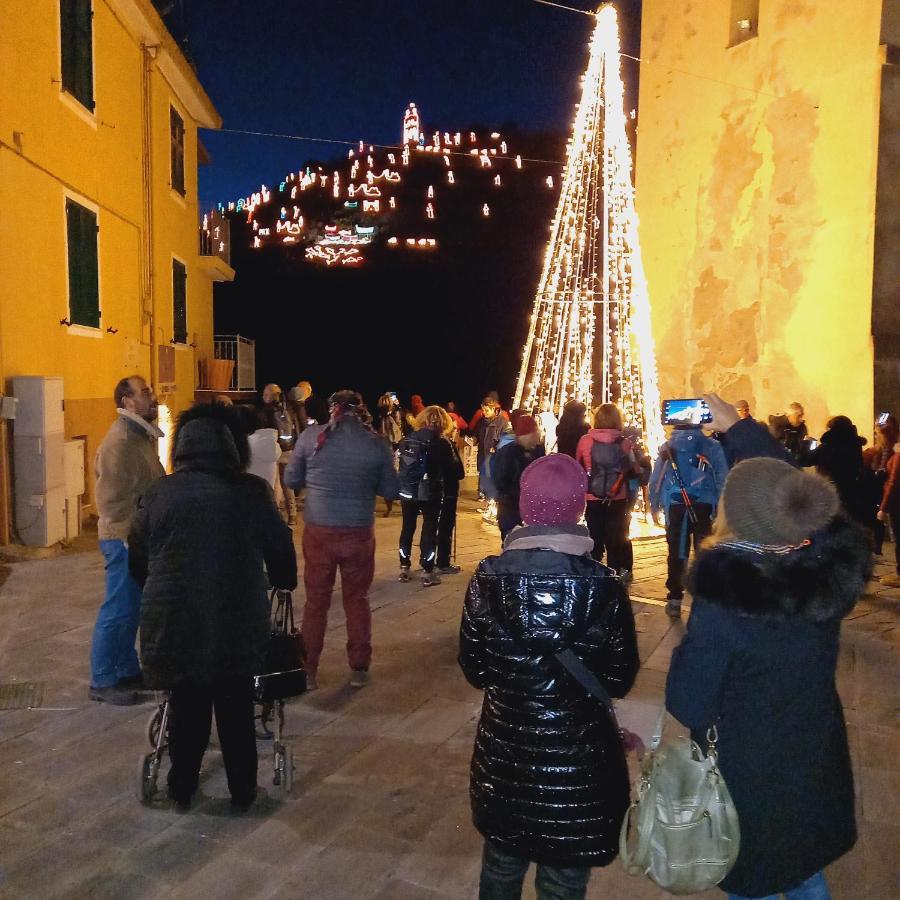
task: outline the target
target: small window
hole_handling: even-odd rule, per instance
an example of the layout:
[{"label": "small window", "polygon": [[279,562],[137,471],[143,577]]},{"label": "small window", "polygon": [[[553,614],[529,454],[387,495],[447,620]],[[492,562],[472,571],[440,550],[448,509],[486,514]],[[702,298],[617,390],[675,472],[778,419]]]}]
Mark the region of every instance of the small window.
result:
[{"label": "small window", "polygon": [[69,302],[69,319],[71,324],[98,328],[100,323],[98,262],[98,226],[96,213],[72,200],[67,198],[66,203]]},{"label": "small window", "polygon": [[173,284],[173,336],[176,344],[187,344],[187,312],[186,289],[187,274],[185,264],[173,258],[172,268]]},{"label": "small window", "polygon": [[729,46],[734,46],[758,35],[759,11],[759,0],[731,0]]},{"label": "small window", "polygon": [[180,195],[185,196],[184,161],[184,120],[174,108],[170,106],[170,133],[171,155],[171,185]]},{"label": "small window", "polygon": [[92,35],[92,0],[60,0],[62,89],[71,95],[88,110],[94,111],[93,82]]}]

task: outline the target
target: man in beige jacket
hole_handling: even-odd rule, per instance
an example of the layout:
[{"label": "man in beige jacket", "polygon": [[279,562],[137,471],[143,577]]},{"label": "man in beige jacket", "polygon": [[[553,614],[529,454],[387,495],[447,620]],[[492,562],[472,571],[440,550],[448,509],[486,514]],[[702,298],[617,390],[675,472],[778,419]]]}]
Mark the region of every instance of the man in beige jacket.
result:
[{"label": "man in beige jacket", "polygon": [[114,396],[118,414],[98,449],[95,463],[99,545],[105,561],[105,599],[99,611],[94,630],[91,654],[91,699],[121,705],[139,703],[142,678],[135,645],[140,613],[141,589],[129,573],[127,539],[139,498],[154,480],[166,474],[157,456],[157,440],[163,434],[156,425],[158,403],[153,391],[142,377],[136,375],[122,380],[116,385]]}]

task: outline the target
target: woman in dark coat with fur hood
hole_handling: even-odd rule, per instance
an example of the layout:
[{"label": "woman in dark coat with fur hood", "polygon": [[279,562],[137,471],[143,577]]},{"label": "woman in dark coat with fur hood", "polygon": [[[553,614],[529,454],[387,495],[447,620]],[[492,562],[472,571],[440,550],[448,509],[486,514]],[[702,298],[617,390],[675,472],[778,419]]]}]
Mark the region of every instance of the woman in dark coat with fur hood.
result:
[{"label": "woman in dark coat with fur hood", "polygon": [[849,613],[864,590],[871,566],[867,535],[839,514],[839,499],[831,482],[774,459],[751,459],[737,465],[726,480],[713,546],[700,553],[690,578],[694,603],[685,638],[673,655],[666,691],[667,708],[704,747],[707,728],[717,725],[719,764],[737,809],[741,835],[738,862],[719,886],[735,898],[785,896],[806,900],[826,900],[829,896],[822,869],[852,848],[856,839],[853,780],[844,718],[835,683],[841,620]]},{"label": "woman in dark coat with fur hood", "polygon": [[525,525],[510,531],[501,555],[486,558],[479,565],[467,591],[460,633],[460,664],[470,684],[485,691],[471,767],[470,794],[475,825],[485,838],[480,898],[485,899],[519,897],[529,861],[537,862],[537,897],[583,898],[592,866],[607,866],[617,855],[619,829],[629,801],[628,776],[622,741],[610,716],[563,667],[554,655],[570,648],[615,697],[623,697],[632,686],[639,666],[634,622],[627,594],[612,572],[590,558],[592,543],[586,528],[577,524],[584,511],[586,484],[584,469],[569,456],[556,454],[536,460],[524,470],[520,483],[520,509]]},{"label": "woman in dark coat with fur hood", "polygon": [[249,455],[247,436],[234,409],[214,404],[196,406],[180,416],[173,443],[174,474],[158,480],[143,496],[129,539],[129,559],[134,577],[143,588],[141,615],[141,653],[144,676],[148,686],[171,691],[168,792],[180,810],[187,809],[197,788],[202,758],[209,739],[213,707],[233,806],[246,810],[256,793],[257,761],[253,705],[252,675],[259,673],[268,639],[270,609],[266,591],[266,575],[277,588],[293,589],[297,583],[296,560],[290,529],[280,519],[269,483],[244,471]]}]

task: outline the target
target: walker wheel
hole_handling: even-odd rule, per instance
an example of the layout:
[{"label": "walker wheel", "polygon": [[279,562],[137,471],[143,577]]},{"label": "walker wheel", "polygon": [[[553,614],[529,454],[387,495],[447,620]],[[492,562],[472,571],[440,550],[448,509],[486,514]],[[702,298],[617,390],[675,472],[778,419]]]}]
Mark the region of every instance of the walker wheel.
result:
[{"label": "walker wheel", "polygon": [[259,724],[256,730],[256,740],[272,740],[274,736],[273,733],[269,727],[269,723],[273,720],[273,704],[270,702],[265,702],[260,705],[260,710],[259,715],[255,717]]},{"label": "walker wheel", "polygon": [[273,785],[280,786],[285,794],[289,793],[293,784],[294,765],[292,749],[280,743],[276,743],[274,751],[274,758]]},{"label": "walker wheel", "polygon": [[137,799],[143,804],[148,805],[152,803],[157,791],[157,782],[159,767],[155,753],[140,755],[136,785]]},{"label": "walker wheel", "polygon": [[146,735],[151,748],[156,750],[158,745],[162,720],[162,707],[159,708],[153,712],[147,723],[146,730]]}]

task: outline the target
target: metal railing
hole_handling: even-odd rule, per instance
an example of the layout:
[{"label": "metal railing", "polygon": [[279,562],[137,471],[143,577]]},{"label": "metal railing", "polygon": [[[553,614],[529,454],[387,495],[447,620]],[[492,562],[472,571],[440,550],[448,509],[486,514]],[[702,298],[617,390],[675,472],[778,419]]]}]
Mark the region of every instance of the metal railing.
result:
[{"label": "metal railing", "polygon": [[229,360],[234,362],[231,377],[231,381],[228,390],[239,391],[251,391],[256,389],[255,378],[255,342],[240,335],[231,335],[215,334],[214,339],[214,356],[216,360]]},{"label": "metal railing", "polygon": [[199,252],[201,256],[219,256],[226,264],[230,265],[230,222],[217,209],[201,214],[199,228]]}]

